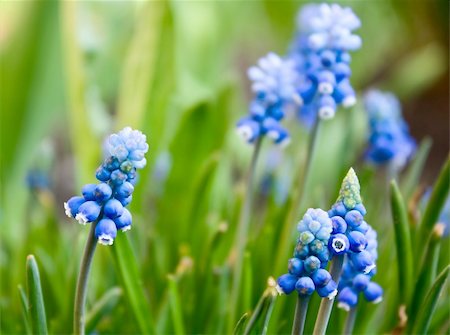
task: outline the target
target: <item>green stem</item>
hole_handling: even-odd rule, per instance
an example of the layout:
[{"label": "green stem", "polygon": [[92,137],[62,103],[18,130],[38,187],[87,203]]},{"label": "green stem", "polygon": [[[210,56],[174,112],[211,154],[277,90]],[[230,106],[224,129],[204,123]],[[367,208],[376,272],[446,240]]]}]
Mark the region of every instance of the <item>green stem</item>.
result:
[{"label": "green stem", "polygon": [[[321,300],[321,302],[313,332],[314,335],[321,335],[325,334],[331,313],[333,304],[335,299],[329,299],[325,298]],[[335,256],[332,260],[330,268],[330,273],[334,281],[338,284],[342,270],[343,263],[345,254],[343,255]]]},{"label": "green stem", "polygon": [[353,332],[354,327],[356,319],[357,311],[356,307],[353,308],[352,307],[348,313],[345,325],[344,332],[345,335],[351,335]]},{"label": "green stem", "polygon": [[239,291],[242,276],[243,260],[243,256],[247,242],[247,238],[250,220],[250,214],[253,202],[253,190],[255,171],[261,145],[262,139],[260,136],[255,143],[251,162],[246,182],[247,187],[246,190],[246,194],[242,208],[235,243],[236,247],[236,251],[234,259],[234,263],[233,284],[231,294],[231,303],[229,323],[229,332],[232,331],[238,307]]},{"label": "green stem", "polygon": [[304,331],[304,328],[308,306],[310,298],[309,296],[303,297],[299,295],[297,299],[294,321],[291,335],[302,335]]},{"label": "green stem", "polygon": [[92,261],[96,247],[97,243],[95,236],[95,230],[96,222],[92,222],[88,238],[86,244],[81,264],[77,282],[75,298],[74,311],[74,321],[73,319],[74,334],[76,335],[85,333],[85,307],[87,292],[87,285]]},{"label": "green stem", "polygon": [[298,175],[298,182],[297,180],[298,189],[295,189],[292,202],[289,208],[289,211],[284,224],[283,230],[281,234],[280,245],[276,259],[275,270],[276,272],[281,271],[282,266],[285,264],[288,250],[291,246],[291,237],[296,228],[296,224],[292,224],[296,219],[296,217],[304,204],[306,194],[305,190],[309,187],[308,182],[310,178],[312,164],[317,146],[322,122],[320,118],[318,118],[314,125],[309,141],[306,159],[305,168]]}]

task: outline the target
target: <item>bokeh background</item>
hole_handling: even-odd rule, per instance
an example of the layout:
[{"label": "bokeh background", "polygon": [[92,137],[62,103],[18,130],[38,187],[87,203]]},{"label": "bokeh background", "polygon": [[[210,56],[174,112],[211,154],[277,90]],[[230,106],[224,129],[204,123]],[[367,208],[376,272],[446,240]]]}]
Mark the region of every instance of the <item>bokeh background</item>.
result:
[{"label": "bokeh background", "polygon": [[[227,284],[227,256],[233,240],[237,214],[245,190],[243,184],[251,149],[234,133],[234,123],[245,113],[251,96],[245,70],[270,50],[285,55],[294,36],[296,12],[305,3],[296,1],[121,1],[95,2],[49,1],[0,1],[0,121],[1,203],[0,208],[1,328],[4,333],[24,333],[17,285],[25,283],[25,256],[31,253],[36,255],[40,267],[50,329],[56,333],[70,332],[71,312],[76,274],[87,230],[64,217],[62,202],[79,191],[82,184],[94,181],[94,172],[101,160],[101,146],[106,135],[127,125],[140,129],[147,135],[150,146],[148,165],[141,173],[132,210],[136,214],[134,228],[129,234],[140,284],[159,333],[172,332],[182,326],[187,333],[210,332],[223,333]],[[422,188],[433,182],[449,151],[449,6],[447,1],[358,1],[338,2],[352,7],[363,23],[359,31],[364,46],[352,56],[352,84],[360,94],[372,87],[393,91],[400,98],[411,133],[418,142],[429,136],[433,144],[420,180]],[[258,169],[260,186],[269,174],[272,185],[258,197],[247,259],[247,282],[241,311],[253,308],[266,285],[266,278],[282,274],[271,265],[277,245],[277,223],[282,221],[294,174],[302,165],[302,149],[306,148],[307,131],[295,120],[288,124],[294,140],[284,153],[266,142]],[[351,111],[341,111],[325,131],[307,206],[328,208],[335,197],[340,179],[350,165],[382,179],[382,174],[365,167],[361,160],[366,138],[366,117],[360,103]],[[142,329],[133,320],[134,316],[117,260],[107,248],[100,248],[96,255],[87,306],[92,306],[108,289],[117,288],[111,308],[90,324],[90,331],[134,333]],[[387,205],[387,195],[372,182],[361,192],[371,202],[375,228],[384,233],[380,248],[388,256],[392,232],[388,217],[379,218],[375,212]],[[380,274],[379,282],[388,284],[396,274]],[[276,331],[289,329],[291,315],[287,316]],[[174,276],[178,291],[168,284],[167,274]],[[394,254],[379,260],[389,268]],[[395,316],[383,324],[385,330],[395,325]],[[374,317],[359,327],[368,327],[378,320]]]}]

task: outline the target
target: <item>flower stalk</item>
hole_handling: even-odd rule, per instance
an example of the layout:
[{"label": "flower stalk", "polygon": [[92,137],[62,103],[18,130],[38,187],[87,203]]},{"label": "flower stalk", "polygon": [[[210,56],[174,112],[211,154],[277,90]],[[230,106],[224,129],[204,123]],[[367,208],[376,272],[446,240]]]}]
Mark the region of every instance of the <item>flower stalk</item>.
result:
[{"label": "flower stalk", "polygon": [[302,335],[304,331],[305,322],[309,303],[310,297],[310,296],[303,296],[298,295],[296,306],[293,326],[291,334],[294,335]]},{"label": "flower stalk", "polygon": [[356,319],[357,313],[357,307],[353,307],[355,308],[351,308],[347,316],[344,330],[344,334],[347,335],[351,335],[353,332],[354,327]]},{"label": "flower stalk", "polygon": [[95,249],[96,251],[97,241],[95,237],[95,232],[96,222],[91,224],[91,226],[88,237],[85,247],[83,256],[77,281],[74,308],[73,326],[75,335],[81,334],[81,335],[85,334],[85,308],[87,292],[87,288],[90,271]]}]

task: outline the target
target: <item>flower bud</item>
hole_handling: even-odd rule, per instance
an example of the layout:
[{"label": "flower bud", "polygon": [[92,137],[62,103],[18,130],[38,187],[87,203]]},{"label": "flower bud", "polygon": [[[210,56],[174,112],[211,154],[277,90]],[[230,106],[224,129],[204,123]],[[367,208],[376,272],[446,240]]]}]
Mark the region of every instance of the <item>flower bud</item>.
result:
[{"label": "flower bud", "polygon": [[104,218],[97,223],[95,230],[95,236],[100,244],[107,245],[112,245],[117,234],[117,231],[115,223],[112,220]]},{"label": "flower bud", "polygon": [[312,294],[315,290],[315,286],[311,278],[309,277],[302,277],[296,282],[295,287],[295,288],[300,296],[308,296]]}]

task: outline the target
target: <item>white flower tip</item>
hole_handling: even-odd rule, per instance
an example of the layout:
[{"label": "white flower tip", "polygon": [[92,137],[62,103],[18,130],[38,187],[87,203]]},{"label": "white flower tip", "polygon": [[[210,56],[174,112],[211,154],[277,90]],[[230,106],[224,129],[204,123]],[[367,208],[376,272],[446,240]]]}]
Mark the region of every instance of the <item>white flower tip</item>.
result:
[{"label": "white flower tip", "polygon": [[319,92],[323,94],[332,94],[333,92],[333,85],[330,83],[322,82],[324,83],[320,83],[318,87]]},{"label": "white flower tip", "polygon": [[332,248],[338,253],[342,252],[346,247],[346,242],[341,238],[335,238],[332,243]]},{"label": "white flower tip", "polygon": [[354,106],[356,103],[356,97],[354,96],[349,96],[345,98],[342,103],[343,107],[348,108]]},{"label": "white flower tip", "polygon": [[237,133],[247,141],[249,141],[251,138],[253,134],[252,130],[249,126],[243,125],[238,127],[237,128]]},{"label": "white flower tip", "polygon": [[349,312],[350,310],[350,306],[347,304],[343,302],[339,302],[337,306],[339,306],[337,307],[345,310],[345,311]]},{"label": "white flower tip", "polygon": [[373,301],[372,302],[373,304],[377,304],[381,302],[383,299],[383,297],[381,296],[379,297]]},{"label": "white flower tip", "polygon": [[114,239],[109,235],[105,234],[101,234],[98,238],[98,243],[104,245],[112,245],[114,241]]},{"label": "white flower tip", "polygon": [[125,232],[130,230],[131,229],[131,225],[128,225],[122,228],[121,229],[122,232]]},{"label": "white flower tip", "polygon": [[70,218],[72,218],[72,216],[70,208],[67,202],[64,202],[64,204],[65,214]]},{"label": "white flower tip", "polygon": [[284,148],[288,146],[289,145],[291,141],[290,137],[287,137],[279,143],[280,148]]},{"label": "white flower tip", "polygon": [[335,110],[331,107],[327,106],[320,108],[318,113],[320,118],[326,120],[331,119],[333,118],[335,114]]},{"label": "white flower tip", "polygon": [[278,295],[282,295],[285,294],[282,288],[278,285],[276,285],[275,288],[276,292],[277,290]]},{"label": "white flower tip", "polygon": [[298,94],[296,93],[292,95],[292,100],[296,105],[301,106],[302,106],[304,102],[303,101],[302,97]]},{"label": "white flower tip", "polygon": [[77,213],[79,214],[76,214],[75,218],[78,222],[78,223],[82,225],[86,225],[88,222],[88,221],[85,215],[81,213]]},{"label": "white flower tip", "polygon": [[329,300],[333,300],[336,296],[338,292],[338,290],[336,289],[330,293],[327,297]]},{"label": "white flower tip", "polygon": [[373,265],[370,265],[364,268],[363,273],[366,274],[367,274],[376,267],[376,264],[371,264]]},{"label": "white flower tip", "polygon": [[279,133],[279,132],[272,130],[268,132],[267,135],[270,138],[276,141],[278,139],[280,134]]}]

